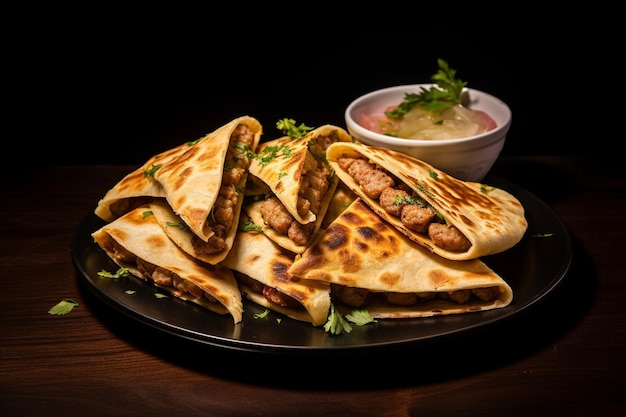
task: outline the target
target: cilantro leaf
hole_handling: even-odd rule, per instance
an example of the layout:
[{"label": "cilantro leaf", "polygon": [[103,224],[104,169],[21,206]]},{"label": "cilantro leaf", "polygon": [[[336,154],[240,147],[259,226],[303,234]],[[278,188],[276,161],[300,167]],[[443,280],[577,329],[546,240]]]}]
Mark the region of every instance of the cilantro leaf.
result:
[{"label": "cilantro leaf", "polygon": [[430,79],[438,86],[427,88],[421,87],[420,93],[405,93],[405,97],[403,101],[399,106],[392,110],[385,112],[385,115],[393,119],[400,119],[406,115],[410,110],[419,105],[426,110],[436,113],[461,103],[463,89],[468,83],[456,78],[456,71],[450,68],[447,62],[442,59],[438,59],[439,70]]},{"label": "cilantro leaf", "polygon": [[426,206],[426,202],[422,199],[416,196],[408,196],[400,195],[395,198],[395,199],[392,204],[394,206],[403,205],[401,204],[413,205],[417,205],[421,207],[425,207]]},{"label": "cilantro leaf", "polygon": [[79,303],[72,299],[64,299],[51,308],[49,309],[48,313],[52,315],[63,315],[67,314],[72,311],[74,307],[79,306]]},{"label": "cilantro leaf", "polygon": [[331,304],[330,309],[330,313],[328,317],[327,321],[324,326],[325,331],[337,335],[344,333],[349,333],[352,331],[352,327],[335,308],[333,304]]},{"label": "cilantro leaf", "polygon": [[369,313],[367,310],[362,309],[358,309],[350,312],[351,313],[346,314],[345,318],[349,321],[357,325],[361,326],[369,323],[373,323],[377,322]]}]

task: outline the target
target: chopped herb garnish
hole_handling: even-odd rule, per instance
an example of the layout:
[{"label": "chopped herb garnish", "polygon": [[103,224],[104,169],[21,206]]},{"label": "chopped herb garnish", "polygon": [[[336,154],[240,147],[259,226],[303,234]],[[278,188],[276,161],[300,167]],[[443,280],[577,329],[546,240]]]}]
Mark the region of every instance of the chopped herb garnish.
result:
[{"label": "chopped herb garnish", "polygon": [[105,270],[102,270],[96,274],[102,278],[117,279],[129,276],[130,274],[129,270],[125,268],[120,268],[113,274]]},{"label": "chopped herb garnish", "polygon": [[432,171],[429,171],[429,176],[434,179],[438,179],[438,173],[434,171],[430,170]]},{"label": "chopped herb garnish", "polygon": [[456,78],[456,71],[452,69],[448,66],[447,62],[442,59],[438,59],[439,70],[430,79],[438,86],[427,89],[421,86],[421,93],[406,93],[404,100],[398,107],[384,113],[389,117],[395,119],[400,119],[416,106],[419,105],[425,110],[433,112],[440,112],[456,105],[461,104],[462,92],[467,83],[461,80]]},{"label": "chopped herb garnish", "polygon": [[422,207],[426,206],[426,202],[422,199],[418,197],[404,196],[399,196],[394,200],[393,205],[396,206],[403,204],[407,204],[418,205]]},{"label": "chopped herb garnish", "polygon": [[280,146],[267,146],[262,150],[260,154],[255,154],[251,156],[258,159],[261,165],[265,165],[281,155],[286,159],[292,156],[292,152],[290,148],[285,145]]},{"label": "chopped herb garnish", "polygon": [[485,185],[481,185],[480,190],[480,192],[484,194],[488,194],[491,191],[495,190],[497,188],[493,187],[489,187]]},{"label": "chopped herb garnish", "polygon": [[160,293],[156,292],[155,294],[154,292],[154,296],[159,299],[168,298],[168,296],[162,293]]},{"label": "chopped herb garnish", "polygon": [[257,225],[251,221],[244,221],[246,222],[241,222],[240,225],[239,230],[244,231],[251,231],[258,232],[262,231],[262,227]]},{"label": "chopped herb garnish", "polygon": [[193,141],[188,141],[187,144],[188,146],[192,146],[196,144],[204,138],[204,137],[205,136],[201,137]]},{"label": "chopped herb garnish", "polygon": [[142,213],[142,218],[144,219],[154,214],[153,213],[151,210],[147,210]]},{"label": "chopped herb garnish", "polygon": [[157,165],[153,165],[148,169],[143,171],[144,177],[147,177],[154,178],[154,173],[155,175],[156,171],[162,167],[162,164],[155,164]]},{"label": "chopped herb garnish", "polygon": [[276,127],[280,130],[286,135],[294,139],[298,139],[304,136],[314,128],[310,127],[302,123],[297,127],[295,119],[283,118],[276,123]]},{"label": "chopped herb garnish", "polygon": [[188,231],[190,230],[189,226],[183,223],[173,222],[169,222],[169,221],[165,223],[167,226],[172,227],[178,228],[184,231]]},{"label": "chopped herb garnish", "polygon": [[79,306],[79,303],[72,299],[64,299],[51,308],[49,309],[48,313],[52,315],[63,315],[67,314],[72,311],[74,307]]},{"label": "chopped herb garnish", "polygon": [[434,195],[425,188],[422,184],[418,183],[416,184],[415,184],[418,189],[419,190],[423,193],[432,198],[434,198]]},{"label": "chopped herb garnish", "polygon": [[137,292],[134,290],[125,290],[125,294],[129,295],[133,295]]},{"label": "chopped herb garnish", "polygon": [[244,142],[237,142],[237,143],[233,145],[234,150],[238,153],[243,155],[247,157],[249,157],[252,152],[248,143]]},{"label": "chopped herb garnish", "polygon": [[531,237],[543,238],[544,237],[549,237],[553,236],[553,233],[545,233],[541,234],[532,234]]},{"label": "chopped herb garnish", "polygon": [[252,316],[256,319],[261,319],[267,317],[269,313],[269,311],[267,308],[264,312],[255,314]]}]

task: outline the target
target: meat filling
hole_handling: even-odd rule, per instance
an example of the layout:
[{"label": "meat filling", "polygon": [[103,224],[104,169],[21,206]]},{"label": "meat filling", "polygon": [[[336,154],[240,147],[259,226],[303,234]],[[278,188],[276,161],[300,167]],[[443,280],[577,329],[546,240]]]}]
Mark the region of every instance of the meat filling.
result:
[{"label": "meat filling", "polygon": [[166,269],[148,262],[138,257],[124,248],[114,240],[110,240],[108,244],[112,253],[111,257],[122,265],[135,266],[142,274],[141,278],[158,286],[170,289],[174,289],[184,298],[201,299],[203,298],[211,302],[217,302],[217,300],[211,295],[192,283],[183,279],[176,274]]},{"label": "meat filling", "polygon": [[231,135],[223,171],[222,182],[218,197],[211,213],[207,220],[207,225],[211,227],[214,233],[206,242],[195,235],[192,239],[192,244],[196,253],[204,255],[208,255],[221,252],[227,248],[226,239],[228,232],[232,229],[237,205],[240,194],[236,189],[246,172],[250,161],[247,153],[254,140],[255,132],[244,124],[239,124]]},{"label": "meat filling", "polygon": [[249,288],[252,292],[263,295],[267,301],[274,305],[286,308],[295,309],[304,309],[301,303],[294,298],[284,293],[273,287],[264,284],[242,273],[235,272],[235,276],[238,281],[239,282]]},{"label": "meat filling", "polygon": [[469,303],[472,299],[487,302],[493,300],[499,296],[499,289],[497,286],[467,290],[461,290],[450,292],[407,293],[387,292],[375,293],[363,288],[349,287],[337,284],[331,284],[331,295],[333,299],[353,308],[363,308],[377,298],[390,305],[399,306],[411,306],[419,304],[435,298],[446,299],[462,304]]},{"label": "meat filling", "polygon": [[467,251],[471,246],[471,242],[456,227],[442,223],[442,219],[437,216],[437,211],[406,185],[382,168],[364,158],[342,157],[337,160],[338,165],[357,182],[366,196],[378,201],[382,208],[390,214],[398,218],[409,229],[418,233],[427,235],[434,245],[447,250],[460,252]]},{"label": "meat filling", "polygon": [[[301,179],[302,183],[299,192],[297,204],[298,214],[303,217],[310,212],[317,215],[321,210],[321,201],[329,188],[331,173],[325,161],[321,156],[330,144],[337,141],[337,137],[329,136],[321,136],[308,142],[309,154],[305,163]],[[261,207],[261,215],[265,224],[280,234],[285,235],[299,246],[305,246],[309,244],[313,236],[315,228],[315,222],[301,224],[289,213],[280,200],[272,196],[267,199]]]}]

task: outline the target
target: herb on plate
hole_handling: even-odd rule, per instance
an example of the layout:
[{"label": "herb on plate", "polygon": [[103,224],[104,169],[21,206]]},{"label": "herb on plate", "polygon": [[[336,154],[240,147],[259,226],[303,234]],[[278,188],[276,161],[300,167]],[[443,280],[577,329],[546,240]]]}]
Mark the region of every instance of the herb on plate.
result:
[{"label": "herb on plate", "polygon": [[346,333],[350,333],[352,331],[352,327],[350,323],[360,326],[370,323],[374,323],[376,322],[366,310],[354,310],[344,316],[336,310],[333,304],[330,305],[330,312],[327,321],[324,326],[325,331],[335,335]]},{"label": "herb on plate", "polygon": [[98,276],[102,278],[117,279],[124,277],[128,277],[130,275],[130,271],[128,269],[124,268],[119,268],[115,273],[111,273],[105,270],[104,269],[97,273]]}]

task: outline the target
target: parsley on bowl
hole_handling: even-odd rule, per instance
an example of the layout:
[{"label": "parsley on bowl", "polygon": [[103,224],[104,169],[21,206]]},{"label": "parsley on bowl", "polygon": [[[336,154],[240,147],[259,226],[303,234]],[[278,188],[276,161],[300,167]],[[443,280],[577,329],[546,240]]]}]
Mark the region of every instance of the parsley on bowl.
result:
[{"label": "parsley on bowl", "polygon": [[386,148],[401,152],[421,160],[461,180],[478,182],[484,178],[500,154],[510,127],[512,115],[506,103],[488,93],[466,87],[467,83],[456,78],[456,74],[443,60],[439,60],[439,71],[431,77],[432,83],[395,86],[374,91],[359,97],[349,104],[345,112],[345,119],[348,131],[356,141],[372,146]]}]

